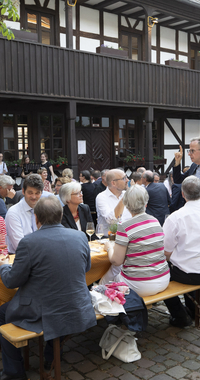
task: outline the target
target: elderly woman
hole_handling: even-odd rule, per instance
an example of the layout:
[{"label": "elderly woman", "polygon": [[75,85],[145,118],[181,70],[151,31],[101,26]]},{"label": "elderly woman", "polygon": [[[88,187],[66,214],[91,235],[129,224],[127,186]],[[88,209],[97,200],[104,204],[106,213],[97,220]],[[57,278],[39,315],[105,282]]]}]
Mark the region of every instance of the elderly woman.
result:
[{"label": "elderly woman", "polygon": [[105,245],[111,263],[116,266],[122,265],[121,269],[121,273],[116,276],[113,280],[118,281],[123,281],[141,297],[155,294],[162,291],[167,288],[170,279],[169,268],[164,253],[164,236],[162,228],[157,219],[152,216],[145,213],[145,208],[149,197],[146,189],[136,184],[129,188],[124,195],[123,202],[132,215],[131,219],[127,221],[119,223],[114,248],[108,241]]},{"label": "elderly woman", "polygon": [[47,169],[45,167],[41,167],[41,168],[37,170],[37,173],[41,176],[44,186],[44,191],[50,192],[51,193],[53,192],[51,186],[50,182],[47,179]]},{"label": "elderly woman", "polygon": [[86,226],[87,222],[93,222],[89,207],[88,205],[82,203],[83,199],[80,183],[76,182],[71,182],[65,184],[60,188],[59,195],[62,202],[64,203],[63,212],[62,224],[67,228],[77,229],[82,231],[86,233]]}]

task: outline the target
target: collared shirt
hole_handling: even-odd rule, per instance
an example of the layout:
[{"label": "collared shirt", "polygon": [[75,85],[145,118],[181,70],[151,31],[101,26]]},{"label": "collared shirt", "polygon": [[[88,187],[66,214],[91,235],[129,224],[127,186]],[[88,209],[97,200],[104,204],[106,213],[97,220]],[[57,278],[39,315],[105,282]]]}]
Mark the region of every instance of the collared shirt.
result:
[{"label": "collared shirt", "polygon": [[15,253],[16,250],[20,240],[26,235],[27,235],[33,232],[32,220],[32,216],[31,212],[32,208],[28,205],[24,197],[20,202],[10,208],[9,209],[6,215],[5,219],[7,232],[8,250],[11,253]]},{"label": "collared shirt", "polygon": [[8,170],[5,162],[2,162],[0,165],[0,174],[3,174],[4,169],[5,170],[7,174]]},{"label": "collared shirt", "polygon": [[[119,202],[123,197],[125,193],[123,190],[121,194],[118,199],[108,188],[108,186],[105,191],[101,192],[96,198],[96,208],[97,212],[98,224],[103,224],[104,228],[104,235],[107,236],[108,234],[109,229],[109,225],[115,220],[117,221],[114,211],[115,208]],[[128,211],[126,207],[124,207],[124,210],[120,221],[124,221],[129,219],[133,217],[132,216],[130,212]]]},{"label": "collared shirt", "polygon": [[198,178],[200,178],[200,165],[198,165],[196,169],[196,171],[194,175]]},{"label": "collared shirt", "polygon": [[176,266],[181,270],[187,273],[200,273],[200,250],[199,237],[200,215],[200,199],[193,201],[188,201],[183,207],[176,211],[171,214],[166,220],[164,224],[163,229],[165,235],[164,240],[164,249],[168,252],[172,252],[170,259],[171,263]]}]

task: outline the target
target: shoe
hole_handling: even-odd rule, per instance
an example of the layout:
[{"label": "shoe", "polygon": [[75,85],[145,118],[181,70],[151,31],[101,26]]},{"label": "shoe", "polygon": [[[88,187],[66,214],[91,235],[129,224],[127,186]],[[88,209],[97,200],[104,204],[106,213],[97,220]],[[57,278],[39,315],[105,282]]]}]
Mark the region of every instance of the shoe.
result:
[{"label": "shoe", "polygon": [[169,323],[173,326],[175,327],[179,327],[182,328],[187,326],[191,326],[193,322],[190,316],[189,315],[187,316],[183,319],[184,318],[176,318],[170,317]]},{"label": "shoe", "polygon": [[195,312],[187,307],[186,305],[185,307],[186,311],[189,316],[194,320],[195,318]]},{"label": "shoe", "polygon": [[18,377],[12,375],[8,375],[6,374],[2,371],[1,373],[0,371],[0,380],[16,380],[14,379],[19,380],[27,380],[27,378],[26,374],[22,375],[24,376]]}]

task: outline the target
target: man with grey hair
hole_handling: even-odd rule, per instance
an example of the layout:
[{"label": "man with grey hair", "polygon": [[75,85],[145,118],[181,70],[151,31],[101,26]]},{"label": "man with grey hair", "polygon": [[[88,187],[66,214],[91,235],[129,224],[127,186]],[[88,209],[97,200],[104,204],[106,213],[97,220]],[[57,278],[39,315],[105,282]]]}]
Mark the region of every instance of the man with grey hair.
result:
[{"label": "man with grey hair", "polygon": [[196,177],[200,178],[200,137],[195,137],[190,140],[190,148],[187,152],[190,157],[191,161],[193,162],[190,168],[185,173],[181,173],[181,169],[180,165],[183,155],[183,150],[181,145],[180,147],[180,151],[175,153],[175,164],[173,170],[173,177],[174,183],[178,184],[182,183],[184,179],[191,175],[195,175]]},{"label": "man with grey hair", "polygon": [[14,186],[15,182],[12,178],[12,177],[5,175],[1,176],[0,177],[0,216],[4,218],[5,218],[7,211],[7,210],[4,199],[7,197],[12,199],[15,195],[15,191],[13,188],[13,184]]},{"label": "man with grey hair", "polygon": [[153,172],[154,178],[154,183],[159,183],[160,181],[160,176],[157,172]]},{"label": "man with grey hair", "polygon": [[107,184],[106,180],[106,176],[109,170],[110,169],[105,169],[101,171],[101,182],[95,187],[94,192],[95,197],[96,199],[97,195],[105,190],[106,190]]},{"label": "man with grey hair", "polygon": [[[186,201],[186,204],[181,208],[170,215],[166,220],[164,224],[163,229],[165,235],[164,242],[165,255],[170,262],[171,280],[177,281],[181,283],[196,285],[200,285],[200,259],[199,236],[200,214],[200,179],[194,176],[190,176],[182,182],[182,195]],[[175,326],[183,327],[191,324],[192,320],[189,315],[189,314],[194,318],[194,308],[193,304],[187,296],[185,298],[187,310],[184,307],[180,301],[179,296],[165,301],[168,308],[172,316],[170,323]]]},{"label": "man with grey hair", "polygon": [[[11,323],[22,328],[39,333],[43,330],[44,338],[47,343],[44,351],[45,361],[45,367],[51,366],[53,359],[53,345],[52,339],[71,334],[78,334],[96,325],[96,318],[84,275],[90,268],[90,249],[84,232],[66,228],[61,225],[62,208],[58,199],[54,195],[39,200],[34,209],[36,217],[37,231],[22,238],[18,246],[13,266],[5,265],[0,259],[0,275],[5,286],[9,288],[19,288],[12,300],[0,307],[0,324]],[[0,380],[27,380],[20,349],[16,348],[0,335],[2,354],[3,370],[0,374]]]},{"label": "man with grey hair", "polygon": [[[136,183],[134,184],[142,185],[142,173],[137,171],[132,173],[130,178]],[[131,184],[130,185],[131,187]]]},{"label": "man with grey hair", "polygon": [[127,185],[128,181],[127,177],[123,171],[119,169],[113,169],[107,172],[106,178],[107,186],[106,190],[100,193],[96,198],[96,208],[97,212],[98,224],[103,224],[104,228],[104,235],[108,237],[109,225],[115,221],[120,219],[125,220],[130,219],[131,215],[124,205],[123,202],[123,198],[126,188],[127,190]]},{"label": "man with grey hair", "polygon": [[164,184],[160,183],[155,183],[154,180],[154,175],[152,171],[148,170],[142,174],[143,184],[144,184],[149,195],[149,199],[146,210],[147,214],[149,214],[153,216],[157,219],[158,219],[162,227],[165,219],[165,216],[169,214],[169,206],[171,202],[169,194]]}]

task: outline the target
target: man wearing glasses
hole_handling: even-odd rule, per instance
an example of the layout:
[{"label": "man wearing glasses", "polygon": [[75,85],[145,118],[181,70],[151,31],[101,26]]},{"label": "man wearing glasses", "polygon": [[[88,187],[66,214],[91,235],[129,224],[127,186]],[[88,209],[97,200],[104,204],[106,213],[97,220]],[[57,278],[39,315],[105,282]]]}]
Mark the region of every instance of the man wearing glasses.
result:
[{"label": "man wearing glasses", "polygon": [[109,225],[116,221],[120,219],[127,220],[131,218],[131,214],[124,206],[123,202],[123,198],[126,188],[127,190],[127,185],[128,181],[127,177],[123,171],[119,169],[113,169],[107,172],[106,178],[107,186],[106,190],[100,193],[96,198],[96,207],[98,220],[98,224],[103,224],[104,228],[104,235],[108,236]]},{"label": "man wearing glasses", "polygon": [[197,138],[192,138],[190,141],[190,148],[187,152],[190,157],[192,162],[193,162],[190,168],[183,174],[182,175],[180,165],[182,158],[183,154],[183,150],[181,146],[180,147],[180,151],[175,153],[175,164],[173,170],[173,178],[175,183],[178,184],[182,183],[185,178],[191,175],[195,175],[196,177],[200,178],[200,137],[195,137]]}]

